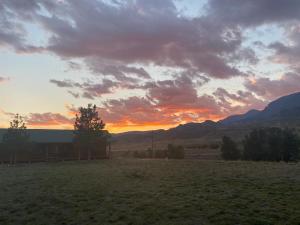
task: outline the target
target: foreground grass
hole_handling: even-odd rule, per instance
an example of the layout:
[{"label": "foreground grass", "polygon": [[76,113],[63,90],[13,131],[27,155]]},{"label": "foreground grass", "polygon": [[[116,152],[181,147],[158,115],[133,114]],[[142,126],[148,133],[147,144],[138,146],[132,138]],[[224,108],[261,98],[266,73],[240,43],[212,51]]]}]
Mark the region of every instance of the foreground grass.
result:
[{"label": "foreground grass", "polygon": [[159,224],[163,225],[238,224],[281,224],[300,225],[300,164],[233,162],[211,161],[193,161],[115,160],[110,161],[76,162],[45,164],[20,165],[15,167],[0,166],[0,224],[11,225],[52,225],[65,224],[92,225],[119,224],[146,225]]}]

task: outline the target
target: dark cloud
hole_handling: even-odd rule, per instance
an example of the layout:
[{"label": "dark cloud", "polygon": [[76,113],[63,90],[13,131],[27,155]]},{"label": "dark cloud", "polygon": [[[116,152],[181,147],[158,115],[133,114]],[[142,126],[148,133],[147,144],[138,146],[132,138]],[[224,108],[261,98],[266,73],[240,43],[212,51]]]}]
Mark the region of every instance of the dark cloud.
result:
[{"label": "dark cloud", "polygon": [[[206,15],[192,18],[184,17],[179,11],[172,0],[158,1],[135,0],[131,1],[113,1],[109,4],[105,1],[95,1],[67,0],[61,1],[39,0],[30,0],[25,2],[4,0],[1,5],[1,20],[0,43],[13,46],[20,51],[27,52],[42,51],[46,49],[64,57],[79,57],[86,58],[88,66],[95,72],[112,75],[119,79],[129,79],[126,74],[148,78],[149,74],[142,68],[131,67],[127,65],[137,63],[145,65],[152,64],[171,67],[195,70],[211,77],[226,78],[243,74],[239,69],[233,66],[232,61],[246,60],[250,63],[258,62],[254,52],[249,49],[243,49],[242,45],[243,39],[242,35],[243,31],[238,26],[257,26],[265,23],[298,20],[300,16],[300,4],[298,0],[209,0]],[[38,24],[48,31],[51,37],[46,46],[30,46],[25,43],[26,32],[20,21],[30,21]],[[102,64],[110,62],[106,65]]]},{"label": "dark cloud", "polygon": [[52,83],[58,86],[59,87],[74,87],[75,85],[75,83],[73,81],[67,80],[60,81],[60,80],[51,79],[50,82],[51,83]]},{"label": "dark cloud", "polygon": [[297,19],[300,19],[300,1],[296,0],[232,0],[210,0],[208,4],[209,4],[209,15],[225,25],[235,25],[237,24],[245,26],[257,26],[266,23],[270,23],[285,22]]},{"label": "dark cloud", "polygon": [[[23,23],[25,21],[33,21],[35,17],[37,12],[41,9],[40,6],[36,0],[21,1],[15,0],[2,0],[0,6],[0,47],[6,46],[14,48],[18,52],[26,53],[39,52],[44,50],[41,46],[35,46],[28,44],[26,39],[27,33]],[[42,0],[47,6],[47,0]]]},{"label": "dark cloud", "polygon": [[235,52],[231,55],[229,56],[231,61],[234,62],[246,62],[247,64],[254,65],[258,63],[259,61],[258,56],[257,58],[255,51],[253,49],[247,48],[243,48],[245,49],[240,49],[240,50]]},{"label": "dark cloud", "polygon": [[[102,79],[102,81],[98,82],[87,81],[87,82],[80,83],[69,80],[64,80],[60,81],[60,80],[51,79],[50,82],[61,88],[75,88],[79,89],[82,93],[82,97],[90,99],[93,99],[97,97],[100,97],[105,94],[113,93],[113,89],[118,88],[119,84],[118,83],[108,79]],[[78,98],[80,97],[79,93],[76,93],[72,91],[68,90],[68,94],[69,92],[73,97]]]},{"label": "dark cloud", "polygon": [[103,83],[96,84],[84,83],[83,86],[84,93],[85,97],[89,96],[88,98],[92,99],[96,97],[100,97],[104,94],[107,94],[112,93],[114,88],[116,88],[116,84],[112,81],[107,79],[103,79],[102,82]]},{"label": "dark cloud", "polygon": [[[161,1],[147,1],[143,0],[125,1],[118,4],[110,4],[103,1],[95,1],[67,0],[63,1],[33,0],[23,4],[16,1],[7,1],[2,4],[3,11],[8,12],[7,8],[12,12],[11,16],[6,15],[3,20],[12,23],[3,34],[8,35],[0,40],[24,52],[45,51],[46,49],[63,57],[78,57],[99,60],[103,63],[108,61],[116,67],[98,68],[105,73],[108,69],[112,75],[116,73],[127,73],[147,78],[148,74],[144,69],[127,66],[127,64],[141,64],[146,65],[150,64],[187,69],[193,69],[212,77],[226,78],[242,74],[227,61],[226,56],[238,50],[241,46],[242,38],[239,30],[226,28],[226,30],[206,18],[187,18],[181,15],[171,0]],[[51,36],[46,46],[29,46],[25,43],[26,33],[21,23],[16,24],[11,21],[32,21],[44,28]],[[87,64],[94,68],[89,60]]]},{"label": "dark cloud", "polygon": [[[147,91],[151,94],[156,92],[155,88],[163,89],[165,87],[170,84],[179,91],[177,95],[181,95],[185,91],[189,91],[191,87],[195,93],[196,91],[196,86],[200,87],[208,82],[210,80],[206,77],[201,75],[196,72],[187,70],[181,72],[169,73],[173,79],[171,80],[164,80],[155,82],[151,79],[152,80],[146,79],[141,79],[129,77],[128,78],[120,79],[120,78],[115,80],[111,79],[101,79],[101,81],[94,81],[90,80],[82,83],[71,81],[73,80],[61,80],[51,79],[50,82],[61,88],[77,89],[76,92],[68,90],[68,91],[73,97],[77,98],[81,95],[77,92],[82,92],[81,97],[89,99],[92,99],[103,96],[102,95],[114,93],[117,89],[138,89],[142,90]],[[136,68],[127,67],[126,69],[136,72]],[[143,70],[138,70],[138,73],[143,72]],[[181,92],[180,89],[184,89]],[[172,91],[176,93],[176,90]]]},{"label": "dark cloud", "polygon": [[111,76],[115,78],[116,80],[126,82],[136,82],[141,79],[150,79],[151,77],[147,71],[144,68],[140,67],[128,66],[121,64],[117,62],[103,62],[101,59],[93,57],[95,58],[87,58],[86,62],[90,69],[93,73],[102,75],[107,76]]},{"label": "dark cloud", "polygon": [[275,54],[273,55],[272,59],[274,62],[288,65],[291,69],[296,69],[300,67],[300,28],[299,23],[292,23],[285,27],[285,29],[286,35],[289,41],[283,42],[276,42],[269,45],[269,48],[275,50]]},{"label": "dark cloud", "polygon": [[79,98],[80,96],[80,94],[79,93],[68,90],[69,95],[70,94],[75,98]]}]

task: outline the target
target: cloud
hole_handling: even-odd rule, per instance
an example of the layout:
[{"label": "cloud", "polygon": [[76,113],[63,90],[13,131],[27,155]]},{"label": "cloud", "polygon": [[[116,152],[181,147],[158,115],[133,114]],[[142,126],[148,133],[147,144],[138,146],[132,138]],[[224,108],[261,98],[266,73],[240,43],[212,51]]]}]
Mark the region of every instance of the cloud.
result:
[{"label": "cloud", "polygon": [[84,93],[85,97],[88,96],[89,96],[90,99],[94,99],[96,97],[100,97],[104,94],[108,94],[113,92],[113,90],[111,89],[115,88],[115,83],[112,81],[107,79],[103,79],[102,82],[103,83],[96,84],[84,83],[83,86]]},{"label": "cloud", "polygon": [[[261,108],[269,101],[279,96],[299,91],[300,53],[300,29],[298,24],[300,17],[300,0],[208,0],[204,13],[191,17],[184,16],[171,0],[133,0],[129,1],[75,0],[54,1],[50,0],[30,0],[26,1],[10,0],[3,0],[0,5],[0,47],[11,47],[17,52],[27,53],[38,52],[55,54],[66,61],[70,70],[81,70],[96,75],[91,80],[85,79],[81,82],[65,79],[51,79],[50,82],[60,88],[65,88],[67,92],[75,98],[85,98],[96,101],[104,95],[113,94],[120,90],[139,90],[136,97],[106,100],[99,109],[108,123],[127,126],[151,124],[155,126],[160,124],[169,125],[192,121],[201,121],[207,119],[218,119],[233,113],[240,113],[251,108]],[[286,41],[274,42],[268,46],[274,53],[271,58],[272,62],[289,67],[281,79],[261,78],[257,72],[256,79],[247,77],[243,71],[259,63],[263,54],[257,55],[258,46],[267,45],[251,34],[247,37],[247,31],[265,24],[274,24],[284,30]],[[206,94],[204,85],[217,79],[226,79],[238,76],[245,76],[245,89],[233,92],[222,86],[210,95]],[[54,113],[31,114],[28,119],[34,124],[59,124],[68,123],[68,117]],[[37,26],[45,40],[34,45],[30,42],[30,31],[26,23]],[[255,44],[251,45],[248,38],[254,38]],[[0,82],[6,81],[0,77]],[[161,74],[152,74],[157,71]]]},{"label": "cloud", "polygon": [[10,79],[6,77],[1,77],[0,75],[0,83],[3,83],[9,81]]},{"label": "cloud", "polygon": [[71,119],[65,116],[58,113],[54,113],[49,112],[45,113],[30,113],[26,118],[26,123],[31,127],[50,127],[54,126],[65,127],[63,126],[71,127],[74,123],[74,119]]},{"label": "cloud", "polygon": [[[109,127],[115,126],[128,127],[147,126],[156,127],[169,127],[182,123],[196,121],[202,121],[208,119],[216,120],[222,118],[222,113],[219,109],[218,104],[212,96],[205,95],[199,96],[195,88],[197,84],[197,80],[196,78],[193,82],[185,73],[174,75],[174,80],[153,81],[145,84],[143,88],[147,91],[146,97],[138,97],[136,96],[125,99],[114,99],[105,101],[102,107],[99,108],[100,114],[107,123]],[[198,78],[204,82],[205,78],[202,78]]]},{"label": "cloud", "polygon": [[[64,58],[83,58],[92,71],[97,73],[114,75],[116,79],[128,79],[132,76],[137,76],[149,79],[149,75],[142,67],[127,66],[132,64],[165,66],[175,68],[192,69],[214,78],[227,78],[239,75],[245,75],[232,62],[243,60],[253,63],[258,62],[254,51],[243,47],[243,31],[239,26],[258,26],[265,23],[277,23],[298,20],[300,16],[300,4],[298,0],[247,0],[243,1],[235,0],[208,0],[206,14],[190,18],[184,16],[176,7],[172,0],[156,1],[135,0],[118,2],[69,0],[61,1],[39,0],[32,0],[22,3],[15,1],[3,0],[1,7],[1,15],[0,19],[2,26],[0,37],[0,42],[14,47],[20,51],[29,52],[49,50]],[[37,24],[50,35],[44,46],[32,46],[26,43],[26,30],[23,25],[23,21]],[[129,78],[126,74],[130,74]]]},{"label": "cloud", "polygon": [[239,90],[235,93],[231,93],[226,90],[223,88],[218,88],[213,94],[217,100],[220,108],[221,107],[223,109],[223,113],[227,115],[239,114],[244,113],[252,109],[257,109],[259,110],[264,108],[269,101],[265,99],[260,98],[251,92],[249,91],[245,91]]},{"label": "cloud", "polygon": [[81,65],[79,63],[71,61],[69,61],[68,64],[68,66],[70,70],[74,70],[77,71],[82,69]]},{"label": "cloud", "polygon": [[108,128],[112,129],[121,128],[132,129],[132,127],[158,127],[173,126],[178,123],[176,115],[169,114],[162,111],[153,104],[147,99],[143,97],[134,96],[126,99],[121,99],[109,100],[105,102],[103,107],[99,107],[99,111],[100,115],[106,123]]},{"label": "cloud", "polygon": [[77,86],[76,83],[72,82],[74,81],[66,80],[61,81],[59,80],[52,79],[51,78],[50,83],[52,83],[59,87],[73,87]]},{"label": "cloud", "polygon": [[[171,74],[172,79],[156,81],[146,81],[143,85],[135,87],[137,89],[143,89],[145,92],[145,96],[137,96],[126,98],[105,100],[99,110],[100,114],[107,123],[109,127],[126,127],[129,129],[133,127],[146,126],[156,127],[163,126],[170,127],[180,123],[193,122],[201,122],[208,119],[218,120],[232,114],[244,113],[244,112],[254,108],[261,109],[269,102],[266,99],[260,98],[248,91],[238,91],[235,93],[231,93],[222,88],[217,89],[212,95],[204,94],[200,95],[198,90],[210,80],[199,74],[188,71],[179,72]],[[93,99],[98,94],[93,94],[93,88],[83,93],[85,98]],[[60,86],[72,86],[68,82],[64,83]],[[76,112],[73,106],[71,112]],[[96,91],[99,89],[95,86]]]},{"label": "cloud", "polygon": [[79,93],[68,90],[69,95],[70,94],[75,98],[79,98],[80,96],[80,94]]},{"label": "cloud", "polygon": [[[35,46],[28,43],[26,38],[27,38],[28,33],[24,25],[25,21],[33,22],[33,21],[37,14],[37,12],[41,10],[41,6],[38,1],[34,0],[23,1],[11,0],[2,0],[0,7],[0,47],[9,47],[14,48],[16,52],[25,53],[29,53],[40,52],[46,50],[41,46]],[[43,5],[50,9],[51,1],[47,0],[43,0]]]},{"label": "cloud", "polygon": [[[108,62],[108,68],[97,68],[105,74],[109,70],[111,75],[126,73],[137,75],[144,78],[148,78],[147,72],[141,68],[134,68],[128,64],[153,65],[185,69],[193,69],[208,76],[218,78],[226,78],[243,74],[227,61],[227,56],[241,49],[242,36],[238,29],[226,27],[226,31],[220,24],[214,24],[214,20],[201,16],[190,18],[183,16],[177,8],[172,0],[158,1],[148,1],[142,0],[124,1],[117,4],[104,1],[93,1],[69,0],[61,1],[39,0],[31,0],[26,3],[22,4],[17,1],[11,1],[5,0],[2,4],[1,10],[3,17],[0,19],[6,28],[3,32],[3,36],[0,40],[7,45],[12,46],[18,51],[28,52],[51,51],[64,58],[84,58],[92,70],[96,67],[93,61],[99,61],[103,64]],[[24,21],[35,24],[42,28],[50,37],[43,46],[33,46],[27,43],[26,29],[23,25]],[[110,65],[114,65],[113,69]]]},{"label": "cloud", "polygon": [[[69,117],[63,115],[59,113],[47,112],[45,113],[30,113],[25,115],[21,115],[24,119],[26,123],[26,125],[30,128],[60,128],[58,129],[64,128],[71,129],[74,123],[75,117],[75,113],[70,113]],[[1,119],[7,123],[8,126],[9,122],[10,121],[11,121],[16,114],[16,113],[4,111],[5,110],[0,109],[0,121]],[[71,112],[71,108],[67,110]]]},{"label": "cloud", "polygon": [[196,88],[196,83],[196,78],[192,79],[188,76],[184,74],[179,75],[173,80],[167,80],[155,82],[150,85],[148,84],[149,87],[147,93],[147,97],[153,102],[161,109],[167,110],[175,112],[186,110],[187,111],[191,110],[191,111],[200,113],[205,112],[207,115],[210,112],[215,112],[218,110],[213,98],[207,95],[202,96],[198,96]]},{"label": "cloud", "polygon": [[111,76],[118,81],[129,83],[133,83],[138,82],[143,79],[150,79],[151,77],[149,74],[143,67],[127,66],[117,62],[104,62],[101,59],[93,57],[94,58],[90,58],[86,59],[86,62],[92,72],[95,74],[107,76]]},{"label": "cloud", "polygon": [[[94,83],[95,82],[89,81],[81,83],[80,83],[69,80],[64,80],[60,81],[60,80],[51,79],[50,82],[61,88],[75,88],[79,89],[82,93],[82,97],[90,99],[93,99],[97,97],[100,97],[105,94],[109,94],[113,92],[113,89],[117,88],[119,86],[118,83],[116,83],[108,79],[102,79],[102,81]],[[68,94],[69,92],[73,97],[78,98],[80,94],[79,93],[68,90]]]},{"label": "cloud", "polygon": [[246,80],[245,84],[244,84],[247,89],[252,92],[259,96],[263,97],[265,99],[269,100],[273,100],[277,98],[291,93],[298,92],[300,91],[300,76],[299,74],[291,73],[285,73],[280,79],[260,78],[254,79],[250,79]]},{"label": "cloud", "polygon": [[216,121],[230,115],[244,113],[251,109],[262,109],[269,101],[259,98],[250,92],[244,91],[237,91],[237,93],[230,93],[223,89],[218,89],[212,96],[204,95],[198,95],[194,93],[193,88],[186,86],[185,88],[192,89],[187,91],[183,91],[177,96],[173,93],[178,91],[176,88],[176,84],[166,81],[154,87],[155,92],[159,92],[155,95],[150,95],[146,97],[130,97],[126,99],[115,99],[106,101],[103,106],[98,109],[101,116],[107,124],[109,129],[117,130],[120,129],[130,130],[133,126],[136,129],[141,129],[138,127],[150,127],[154,129],[157,127],[173,127],[179,124],[191,122],[202,122],[208,119],[214,120]]},{"label": "cloud", "polygon": [[285,29],[286,37],[287,35],[289,41],[285,43],[279,42],[275,42],[269,45],[269,48],[275,50],[275,54],[270,58],[276,63],[285,64],[289,66],[290,68],[295,69],[300,68],[300,62],[299,64],[300,58],[300,25],[297,23],[291,23],[286,26],[285,25]]},{"label": "cloud", "polygon": [[300,19],[300,2],[297,0],[242,0],[244,1],[236,0],[210,0],[208,4],[209,9],[208,13],[211,17],[215,17],[220,22],[226,25],[234,25],[238,24],[244,26],[258,26],[267,23],[276,23],[285,22],[297,19]]},{"label": "cloud", "polygon": [[[42,22],[46,28],[50,30],[54,35],[50,41],[48,49],[60,55],[67,57],[95,57],[99,59],[116,62],[128,63],[139,63],[143,64],[152,63],[158,65],[191,69],[192,68],[214,77],[225,78],[240,74],[238,70],[228,65],[222,55],[228,53],[235,51],[240,45],[240,36],[235,31],[233,39],[227,39],[223,38],[222,30],[217,29],[212,29],[213,24],[200,18],[194,19],[189,19],[179,16],[178,12],[172,1],[167,0],[165,5],[155,1],[150,4],[145,1],[135,1],[124,3],[121,7],[117,7],[101,2],[88,1],[83,3],[82,1],[73,1],[68,5],[69,9],[69,15],[75,25],[70,24],[67,20],[43,18]],[[78,15],[80,11],[81,16]]]},{"label": "cloud", "polygon": [[0,108],[0,115],[1,115],[12,117],[16,115],[14,113],[8,112],[5,111]]}]

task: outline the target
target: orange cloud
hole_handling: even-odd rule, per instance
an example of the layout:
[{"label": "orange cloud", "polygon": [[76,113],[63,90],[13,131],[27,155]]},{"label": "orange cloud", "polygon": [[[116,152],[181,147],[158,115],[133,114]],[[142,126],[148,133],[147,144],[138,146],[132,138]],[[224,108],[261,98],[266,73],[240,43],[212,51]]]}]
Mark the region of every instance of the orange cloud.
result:
[{"label": "orange cloud", "polygon": [[72,119],[58,113],[54,113],[48,112],[46,113],[31,113],[27,118],[26,116],[26,120],[28,127],[33,128],[38,128],[57,129],[72,129],[74,121],[74,119]]}]

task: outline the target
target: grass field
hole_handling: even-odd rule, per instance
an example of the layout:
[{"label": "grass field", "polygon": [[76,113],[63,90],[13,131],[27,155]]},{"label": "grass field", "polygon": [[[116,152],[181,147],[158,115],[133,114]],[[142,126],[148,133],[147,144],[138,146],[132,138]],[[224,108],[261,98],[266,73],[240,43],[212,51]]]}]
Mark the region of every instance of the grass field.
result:
[{"label": "grass field", "polygon": [[147,225],[158,224],[165,225],[238,224],[253,224],[260,225],[277,224],[300,225],[300,164],[268,163],[205,161],[190,161],[186,160],[178,161],[150,160],[111,160],[113,161],[72,162],[45,164],[19,165],[14,167],[0,166],[0,225],[58,225],[63,224],[94,225],[118,224]]}]

